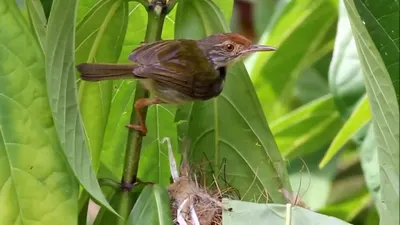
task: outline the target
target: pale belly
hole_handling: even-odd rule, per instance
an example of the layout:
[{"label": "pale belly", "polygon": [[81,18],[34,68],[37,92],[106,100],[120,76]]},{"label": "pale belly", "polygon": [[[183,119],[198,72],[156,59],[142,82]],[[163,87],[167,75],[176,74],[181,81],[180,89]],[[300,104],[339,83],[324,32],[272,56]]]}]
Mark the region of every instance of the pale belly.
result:
[{"label": "pale belly", "polygon": [[168,89],[161,87],[152,80],[150,79],[138,79],[139,82],[150,92],[155,95],[161,100],[164,102],[171,104],[182,104],[195,100],[189,96],[185,95],[182,93],[172,89]]}]

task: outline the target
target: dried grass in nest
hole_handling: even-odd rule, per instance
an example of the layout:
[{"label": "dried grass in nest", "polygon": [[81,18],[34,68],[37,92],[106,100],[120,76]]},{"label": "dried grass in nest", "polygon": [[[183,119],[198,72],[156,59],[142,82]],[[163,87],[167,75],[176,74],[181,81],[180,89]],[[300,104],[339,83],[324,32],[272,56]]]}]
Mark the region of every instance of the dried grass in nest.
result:
[{"label": "dried grass in nest", "polygon": [[179,175],[175,161],[172,155],[172,150],[169,151],[170,161],[170,166],[171,172],[174,182],[169,185],[168,189],[170,200],[170,204],[172,216],[176,225],[222,225],[222,213],[223,207],[221,193],[219,190],[214,191],[201,187],[196,180],[191,178],[189,166],[187,162],[185,154],[183,154],[183,159]]},{"label": "dried grass in nest", "polygon": [[[178,225],[182,225],[186,224],[190,225],[194,225],[198,224],[203,225],[218,225],[222,224],[222,211],[223,207],[219,193],[211,194],[213,193],[208,193],[205,189],[200,187],[194,182],[186,176],[182,176],[175,182],[169,186],[169,193],[171,201],[171,208],[173,219],[174,217]],[[194,219],[197,215],[198,221],[193,221]]]}]

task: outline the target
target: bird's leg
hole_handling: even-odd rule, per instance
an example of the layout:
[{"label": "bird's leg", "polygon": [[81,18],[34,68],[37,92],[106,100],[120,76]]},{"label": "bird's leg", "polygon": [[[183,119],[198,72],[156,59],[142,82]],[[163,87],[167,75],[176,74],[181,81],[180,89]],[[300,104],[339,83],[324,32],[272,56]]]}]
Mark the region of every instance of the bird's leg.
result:
[{"label": "bird's leg", "polygon": [[130,124],[125,127],[127,127],[141,132],[143,136],[146,136],[147,132],[147,126],[146,128],[144,117],[142,112],[142,108],[143,108],[150,105],[163,103],[162,102],[159,98],[155,97],[156,98],[143,98],[136,101],[135,105],[135,109],[138,116],[140,125],[134,124]]}]

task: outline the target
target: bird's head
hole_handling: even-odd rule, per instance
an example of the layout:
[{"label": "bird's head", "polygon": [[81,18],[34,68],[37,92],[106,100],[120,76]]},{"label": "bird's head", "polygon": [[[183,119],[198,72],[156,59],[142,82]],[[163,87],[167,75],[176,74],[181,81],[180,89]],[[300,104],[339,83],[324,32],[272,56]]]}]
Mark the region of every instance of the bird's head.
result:
[{"label": "bird's head", "polygon": [[205,52],[209,60],[213,63],[216,68],[225,67],[243,58],[243,57],[255,52],[268,51],[274,51],[277,49],[271,46],[253,44],[250,40],[243,36],[239,34],[233,33],[225,33],[221,34],[214,34],[207,37],[199,41],[201,47]]}]

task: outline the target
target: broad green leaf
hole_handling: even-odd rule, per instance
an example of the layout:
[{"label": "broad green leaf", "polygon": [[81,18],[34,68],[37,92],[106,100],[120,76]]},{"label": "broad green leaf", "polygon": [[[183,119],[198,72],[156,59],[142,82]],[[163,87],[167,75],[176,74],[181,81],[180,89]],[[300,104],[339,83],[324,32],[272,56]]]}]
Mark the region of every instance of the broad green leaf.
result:
[{"label": "broad green leaf", "polygon": [[365,87],[359,57],[357,51],[355,40],[352,33],[348,15],[342,1],[339,1],[339,18],[337,26],[337,31],[332,60],[329,69],[329,88],[334,97],[335,102],[341,113],[342,118],[346,121],[351,114],[358,103],[360,99],[365,93]]},{"label": "broad green leaf", "polygon": [[379,171],[378,156],[376,142],[374,137],[373,124],[369,128],[364,140],[360,148],[360,159],[361,167],[363,171],[363,176],[364,174],[366,184],[370,193],[374,200],[376,206],[380,209],[380,195],[379,197],[380,189],[380,176]]},{"label": "broad green leaf", "polygon": [[232,225],[255,224],[297,224],[318,225],[322,224],[327,225],[350,225],[349,223],[333,217],[321,214],[296,206],[292,206],[288,209],[286,205],[274,204],[260,204],[234,200],[224,200],[225,208],[230,208],[233,210],[223,210],[223,224]]},{"label": "broad green leaf", "polygon": [[370,105],[366,94],[358,104],[349,118],[344,124],[333,140],[320,164],[321,168],[325,166],[342,148],[355,134],[371,120]]},{"label": "broad green leaf", "polygon": [[[123,0],[103,0],[88,12],[88,13],[82,21],[77,27],[76,36],[75,63],[78,64],[86,62],[91,63],[95,62],[104,63],[116,63],[119,59],[122,46],[126,32],[128,20],[128,3]],[[79,92],[79,98],[80,110],[84,124],[89,148],[94,167],[97,171],[99,165],[104,136],[111,104],[113,89],[113,81],[90,82],[84,81],[80,81]]]},{"label": "broad green leaf", "polygon": [[293,91],[298,77],[309,65],[310,58],[320,47],[325,41],[326,35],[331,29],[337,18],[337,0],[307,0],[305,1],[292,1],[286,5],[280,15],[264,34],[261,38],[260,43],[276,47],[278,50],[272,54],[257,53],[250,57],[246,62],[246,66],[252,79],[261,102],[268,121],[273,121],[291,110],[291,105],[294,95]]},{"label": "broad green leaf", "polygon": [[[181,0],[177,7],[177,18],[175,28],[175,38],[196,39],[200,39],[211,34],[216,31],[221,32],[225,32],[229,30],[227,23],[226,15],[222,15],[222,9],[218,7],[214,1],[210,0],[190,1],[192,0]],[[229,9],[224,11],[230,11]],[[233,2],[232,0],[228,1]]]},{"label": "broad green leaf", "polygon": [[77,7],[77,17],[76,19],[77,23],[80,23],[81,21],[89,11],[95,7],[99,7],[96,5],[98,4],[103,0],[79,0]]},{"label": "broad green leaf", "polygon": [[391,79],[398,100],[400,99],[399,90],[399,63],[400,51],[399,22],[399,0],[385,0],[377,1],[355,0],[354,3],[362,21],[366,28],[386,67]]},{"label": "broad green leaf", "polygon": [[126,225],[130,212],[139,196],[140,192],[143,188],[136,188],[129,192],[117,190],[113,190],[110,199],[110,204],[116,211],[120,213],[121,218],[118,217],[106,210],[102,208],[97,215],[93,224],[94,225]]},{"label": "broad green leaf", "polygon": [[76,224],[78,191],[78,184],[70,170],[59,143],[51,112],[46,90],[45,63],[43,53],[39,43],[35,37],[33,32],[26,23],[14,0],[8,0],[0,2],[0,69],[0,218],[1,224],[35,224],[52,225],[56,220],[59,225],[71,225]]},{"label": "broad green leaf", "polygon": [[30,1],[26,1],[27,7],[28,12],[32,28],[36,34],[36,36],[41,46],[43,52],[45,48],[44,43],[45,45],[46,34],[47,20],[45,16],[43,8],[41,3],[40,0],[28,0]]},{"label": "broad green leaf", "polygon": [[49,101],[58,136],[70,167],[85,190],[102,205],[115,212],[110,206],[102,192],[96,178],[96,174],[93,168],[89,153],[79,110],[77,98],[77,87],[75,77],[74,37],[75,33],[75,16],[76,0],[67,1],[59,0],[54,0],[51,11],[48,24],[48,32],[46,40],[45,62],[46,66],[47,90],[49,94]]},{"label": "broad green leaf", "polygon": [[[174,106],[164,105],[155,105],[148,108],[146,123],[148,130],[148,134],[143,139],[142,149],[138,177],[143,180],[155,182],[161,184],[170,184],[167,146],[161,143],[165,137],[170,138],[174,150],[178,152],[177,143],[177,136],[174,121]],[[114,90],[111,104],[111,108],[104,140],[103,151],[101,160],[108,169],[111,170],[116,177],[121,177],[123,171],[124,157],[128,133],[128,129],[125,127],[129,122],[133,106],[136,80],[131,80],[114,81]],[[119,63],[129,63],[128,58],[130,52],[139,46],[145,37],[147,18],[147,13],[141,4],[134,2],[129,2],[129,23]],[[174,29],[173,31],[175,9],[164,20],[163,39],[173,39]]]},{"label": "broad green leaf", "polygon": [[134,206],[127,220],[126,225],[140,225],[144,224],[149,225],[161,225],[159,224],[167,225],[171,225],[173,224],[171,216],[170,207],[170,202],[167,190],[160,186],[155,184],[155,185],[146,186],[141,193]]},{"label": "broad green leaf", "polygon": [[[266,189],[270,198],[275,202],[285,202],[282,195],[278,190],[283,187],[290,192],[291,190],[285,165],[274,140],[263,113],[250,79],[245,68],[242,63],[238,63],[228,69],[227,80],[223,91],[219,97],[206,101],[200,101],[184,105],[178,109],[176,120],[180,123],[178,131],[182,139],[187,139],[189,146],[184,146],[190,157],[190,162],[201,166],[200,170],[212,168],[208,176],[209,185],[213,180],[214,174],[221,189],[231,187],[238,190],[240,197],[246,200],[252,199],[256,200]],[[228,32],[227,23],[219,9],[211,0],[198,1],[182,0],[177,7],[175,38],[188,38],[199,39],[217,32]]]},{"label": "broad green leaf", "polygon": [[271,123],[271,130],[282,154],[284,158],[290,160],[319,150],[327,146],[338,131],[339,131],[341,124],[338,111],[334,103],[332,95],[326,95],[295,110]]},{"label": "broad green leaf", "polygon": [[[348,12],[353,33],[356,41],[358,53],[360,57],[361,63],[366,84],[366,90],[370,104],[378,155],[378,159],[380,170],[382,210],[380,216],[380,224],[399,224],[399,160],[399,107],[394,88],[387,69],[363,23],[352,0],[345,0],[345,5]],[[390,5],[385,6],[390,8]]]}]

